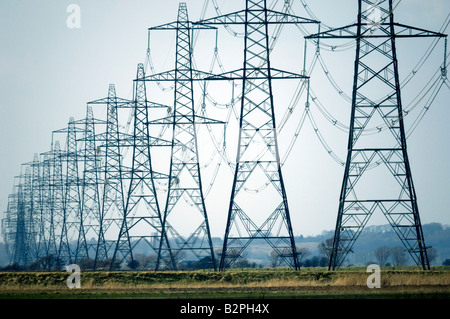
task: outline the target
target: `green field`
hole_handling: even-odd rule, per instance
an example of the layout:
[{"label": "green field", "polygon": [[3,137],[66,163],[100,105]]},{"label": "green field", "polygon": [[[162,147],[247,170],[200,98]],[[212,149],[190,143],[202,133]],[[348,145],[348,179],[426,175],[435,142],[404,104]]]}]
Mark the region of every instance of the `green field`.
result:
[{"label": "green field", "polygon": [[206,271],[163,271],[157,272],[143,271],[81,272],[81,288],[69,289],[66,284],[69,273],[63,272],[0,272],[0,298],[24,298],[28,299],[43,298],[47,299],[58,298],[90,298],[94,299],[103,298],[258,298],[450,298],[450,267],[437,267],[430,271],[422,271],[415,268],[404,268],[400,269],[382,268],[381,275],[381,288],[368,288],[366,282],[369,275],[364,267],[344,269],[331,272],[321,268],[302,269],[298,271],[283,269],[239,269],[222,272]]}]

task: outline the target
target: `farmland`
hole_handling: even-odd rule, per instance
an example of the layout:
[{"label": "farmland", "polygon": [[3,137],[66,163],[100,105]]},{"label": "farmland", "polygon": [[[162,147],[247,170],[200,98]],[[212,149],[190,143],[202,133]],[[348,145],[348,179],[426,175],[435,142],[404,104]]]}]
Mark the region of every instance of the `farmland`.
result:
[{"label": "farmland", "polygon": [[70,274],[66,272],[0,272],[0,298],[5,299],[67,299],[158,298],[170,299],[181,298],[307,298],[424,298],[450,298],[450,267],[435,267],[430,271],[422,271],[412,267],[395,268],[389,267],[380,269],[381,288],[367,288],[367,279],[369,275],[364,267],[353,267],[331,272],[323,268],[302,268],[299,272],[282,268],[270,269],[234,269],[223,272],[201,270],[197,271],[163,271],[159,272],[147,271],[81,272],[81,288],[69,289],[66,282]]}]

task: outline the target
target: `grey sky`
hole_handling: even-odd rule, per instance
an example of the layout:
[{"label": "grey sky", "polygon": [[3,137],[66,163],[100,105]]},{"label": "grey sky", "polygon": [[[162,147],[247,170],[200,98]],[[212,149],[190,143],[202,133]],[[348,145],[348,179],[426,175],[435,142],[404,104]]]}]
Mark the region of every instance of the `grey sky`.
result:
[{"label": "grey sky", "polygon": [[[131,82],[135,76],[137,63],[144,62],[147,45],[147,28],[174,21],[177,15],[178,1],[130,0],[19,0],[2,0],[0,4],[0,91],[1,95],[0,116],[0,212],[6,211],[7,197],[12,190],[13,177],[19,173],[21,164],[32,160],[34,154],[50,150],[51,131],[66,127],[69,117],[82,118],[85,114],[86,102],[106,96],[108,85],[114,83],[120,96],[131,98]],[[310,124],[306,122],[291,154],[283,168],[295,235],[311,235],[334,228],[336,217],[343,170],[326,152],[319,142]],[[448,145],[450,111],[448,107],[450,90],[444,85],[426,116],[408,140],[408,148],[421,216],[423,223],[436,222],[450,225],[450,169],[448,164],[449,150]],[[395,12],[396,20],[402,23],[436,31],[440,29],[450,11],[450,2],[446,0],[402,0]],[[213,236],[223,236],[232,177],[229,169],[222,169],[207,200]],[[285,28],[273,57],[273,66],[300,72],[303,59],[303,36],[296,28]],[[337,27],[352,23],[356,18],[356,0],[335,1],[327,0],[308,0],[310,8],[324,24]],[[350,105],[339,96],[324,76],[323,72],[317,64],[310,80],[312,89],[330,113],[347,125]],[[354,53],[354,48],[341,52],[323,52],[322,57],[336,81],[347,94],[351,93]],[[408,104],[441,65],[443,58],[443,41],[440,41],[430,57],[402,92],[404,105]],[[407,76],[432,43],[429,39],[405,39],[398,46],[401,78]],[[173,66],[174,35],[169,32],[164,35],[156,35],[152,43],[152,57],[158,71],[171,70]],[[242,39],[233,37],[223,29],[219,31],[219,50],[226,69],[230,70],[241,66],[240,51]],[[340,158],[345,158],[347,135],[333,127],[312,106],[312,112],[325,139]],[[208,69],[212,55],[214,32],[200,35],[196,51],[199,67]],[[304,105],[299,103],[286,129],[280,136],[283,155],[292,136]],[[81,29],[69,29],[66,24],[67,14],[66,9],[71,2],[81,7]],[[245,1],[229,1],[217,0],[223,14],[242,9]],[[191,0],[187,2],[191,20],[198,20],[205,0]],[[421,102],[405,120],[408,129],[423,107]],[[294,0],[293,9],[297,15],[308,17],[299,0]],[[307,65],[311,61],[315,48],[308,42]],[[207,186],[212,175],[210,166],[203,177]],[[210,116],[222,117],[224,113],[211,107]],[[286,106],[277,109],[277,121],[281,120]],[[211,3],[205,17],[217,15]],[[158,87],[152,87],[149,95],[159,97]],[[207,161],[210,150],[203,148],[202,160]],[[228,144],[230,155],[235,153],[235,141]],[[386,223],[386,219],[374,216],[373,223]],[[275,103],[285,105],[290,101],[281,97]],[[276,84],[282,93],[288,87]]]}]

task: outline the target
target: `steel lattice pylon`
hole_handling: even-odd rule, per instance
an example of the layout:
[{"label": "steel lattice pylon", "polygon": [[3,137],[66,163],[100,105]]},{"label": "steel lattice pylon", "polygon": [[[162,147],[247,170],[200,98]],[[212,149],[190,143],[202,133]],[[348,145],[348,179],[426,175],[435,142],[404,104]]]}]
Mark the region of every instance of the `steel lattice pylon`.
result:
[{"label": "steel lattice pylon", "polygon": [[[329,267],[335,269],[341,266],[370,217],[375,213],[383,213],[416,263],[424,269],[429,269],[429,264],[410,167],[408,158],[402,108],[396,48],[396,39],[406,37],[442,37],[442,34],[394,23],[392,0],[371,1],[367,0],[358,0],[358,21],[352,25],[308,36],[313,39],[351,38],[356,40],[356,55],[353,88],[351,116],[347,158],[339,203],[339,209]],[[376,127],[377,134],[367,134]]]},{"label": "steel lattice pylon", "polygon": [[[224,80],[235,79],[242,80],[242,91],[238,153],[222,253],[220,263],[221,270],[231,267],[253,240],[260,239],[265,240],[284,263],[295,269],[299,267],[285,188],[281,169],[276,130],[272,83],[273,79],[309,79],[302,75],[271,68],[269,56],[269,24],[285,24],[318,23],[316,21],[268,10],[266,0],[247,0],[245,10],[214,18],[203,20],[197,23],[204,25],[240,24],[245,26],[243,69],[208,78],[210,80]],[[242,196],[242,191],[251,184],[267,185],[265,192],[261,192],[254,197]],[[270,198],[270,203],[263,201]]]},{"label": "steel lattice pylon", "polygon": [[50,186],[50,197],[49,199],[51,207],[50,214],[51,218],[49,231],[50,235],[49,237],[48,252],[58,258],[59,256],[59,251],[64,220],[64,203],[63,196],[64,192],[63,169],[63,150],[61,150],[61,146],[59,140],[52,143],[51,160],[51,175],[49,180]]},{"label": "steel lattice pylon", "polygon": [[43,250],[44,234],[45,231],[43,227],[42,195],[41,180],[41,163],[38,154],[35,154],[33,161],[31,164],[32,176],[32,181],[31,186],[32,194],[31,198],[32,212],[30,216],[32,227],[32,238],[30,242],[31,251],[35,260],[37,260],[45,255],[42,254]]},{"label": "steel lattice pylon", "polygon": [[170,146],[169,142],[151,137],[149,131],[149,117],[148,112],[149,108],[160,108],[166,106],[148,101],[146,89],[144,67],[142,63],[138,64],[136,80],[134,82],[134,97],[131,106],[134,112],[134,118],[133,134],[129,138],[119,139],[119,145],[132,148],[131,168],[121,178],[128,181],[124,195],[124,208],[119,232],[112,259],[111,268],[116,264],[122,264],[129,257],[130,261],[134,260],[133,251],[138,244],[143,243],[155,253],[159,255],[160,241],[166,240],[162,231],[162,219],[155,186],[155,180],[159,178],[166,178],[163,174],[156,172],[152,168],[150,147],[159,146]]},{"label": "steel lattice pylon", "polygon": [[41,215],[40,236],[39,238],[42,251],[41,253],[42,257],[51,255],[51,254],[56,252],[56,248],[53,219],[54,218],[53,211],[53,200],[52,193],[53,189],[52,184],[52,178],[54,163],[54,153],[52,148],[52,150],[43,154],[43,160],[41,164],[42,170],[42,175],[40,180],[41,196]]},{"label": "steel lattice pylon", "polygon": [[58,258],[62,263],[67,264],[74,262],[81,255],[87,256],[87,248],[80,252],[78,244],[74,245],[71,243],[77,242],[80,237],[84,238],[84,229],[82,228],[81,213],[81,197],[79,171],[79,164],[77,144],[77,134],[78,130],[74,118],[70,118],[67,129],[60,130],[59,133],[66,133],[66,150],[62,156],[62,160],[64,163],[65,174],[63,174],[62,221],[58,254]]},{"label": "steel lattice pylon", "polygon": [[77,241],[77,251],[81,252],[77,258],[91,258],[95,256],[97,243],[87,242],[91,238],[99,238],[100,226],[101,222],[100,218],[99,175],[99,169],[100,161],[99,150],[96,145],[96,131],[95,127],[105,123],[94,118],[92,107],[88,104],[85,119],[77,122],[83,126],[84,135],[81,141],[84,143],[83,152],[78,156],[83,158],[83,164],[81,184],[81,192],[80,227],[81,231]]},{"label": "steel lattice pylon", "polygon": [[8,200],[7,209],[4,217],[2,220],[2,231],[3,237],[5,244],[6,250],[12,262],[12,258],[14,251],[16,247],[15,236],[17,229],[17,225],[16,221],[18,216],[17,213],[18,196],[17,195],[16,188],[14,185],[13,191],[14,192],[8,195]]},{"label": "steel lattice pylon", "polygon": [[[148,30],[176,30],[176,64],[174,70],[146,77],[145,81],[174,81],[175,87],[174,105],[171,116],[150,122],[150,124],[156,125],[167,124],[172,125],[171,157],[167,197],[163,215],[164,226],[163,230],[168,239],[168,243],[162,242],[158,264],[162,263],[171,267],[177,269],[182,258],[191,263],[193,267],[210,268],[216,269],[216,264],[205,202],[202,187],[197,140],[196,124],[212,124],[221,122],[195,115],[194,106],[194,95],[193,88],[194,74],[204,76],[203,72],[192,70],[191,32],[195,29],[211,29],[211,27],[203,26],[195,26],[189,21],[186,3],[180,3],[176,22],[150,28]],[[190,223],[195,225],[194,230],[191,234],[185,235],[171,223],[177,218],[189,219]],[[181,203],[183,199],[189,202],[192,208],[183,210]]]},{"label": "steel lattice pylon", "polygon": [[108,90],[108,95],[106,98],[93,101],[87,104],[92,105],[102,104],[107,106],[106,132],[96,137],[97,143],[97,152],[103,152],[98,156],[103,159],[103,167],[98,166],[100,207],[99,218],[99,229],[94,261],[94,270],[101,264],[107,261],[110,252],[116,243],[123,218],[124,210],[124,189],[123,184],[124,170],[122,162],[121,145],[124,138],[119,131],[118,110],[119,105],[131,105],[132,101],[121,99],[116,96],[115,84],[110,84]]},{"label": "steel lattice pylon", "polygon": [[20,176],[17,177],[19,181],[16,187],[16,193],[14,197],[15,201],[15,211],[16,213],[10,221],[13,227],[14,245],[12,248],[11,253],[12,263],[20,265],[27,265],[30,260],[30,255],[28,247],[29,231],[30,222],[28,216],[30,213],[30,203],[29,198],[31,187],[31,176],[29,167],[25,167],[25,172],[21,172]]}]

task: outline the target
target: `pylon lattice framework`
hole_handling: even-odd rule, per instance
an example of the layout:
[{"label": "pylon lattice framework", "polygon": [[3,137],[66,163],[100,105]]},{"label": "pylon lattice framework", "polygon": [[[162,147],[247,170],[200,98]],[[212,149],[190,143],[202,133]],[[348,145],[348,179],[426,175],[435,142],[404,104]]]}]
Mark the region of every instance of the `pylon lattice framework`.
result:
[{"label": "pylon lattice framework", "polygon": [[134,260],[133,252],[137,245],[141,243],[152,250],[155,254],[159,255],[160,242],[167,239],[163,236],[161,212],[155,186],[155,178],[167,178],[162,174],[154,171],[152,167],[150,147],[169,146],[169,142],[159,139],[150,136],[148,122],[150,108],[162,108],[166,106],[148,101],[146,88],[144,66],[138,63],[136,80],[134,84],[134,97],[132,103],[134,114],[133,118],[134,122],[132,136],[119,143],[124,147],[131,147],[132,151],[131,167],[129,171],[122,165],[123,172],[122,179],[128,181],[124,193],[124,207],[118,235],[111,264],[111,268],[117,263],[122,265],[129,257],[130,261]]},{"label": "pylon lattice framework", "polygon": [[[259,239],[265,240],[275,252],[276,256],[289,266],[298,269],[298,262],[286,192],[282,176],[276,131],[272,83],[273,79],[301,79],[308,80],[306,76],[271,68],[269,54],[269,25],[284,24],[318,23],[317,21],[268,10],[266,0],[247,0],[245,10],[214,18],[198,21],[202,25],[241,25],[245,26],[244,47],[244,61],[242,69],[207,78],[209,80],[242,80],[242,90],[238,151],[227,222],[220,264],[220,270],[230,268],[252,241]],[[261,194],[251,200],[241,198],[240,191],[253,180],[263,184],[271,185],[270,193]],[[258,203],[266,196],[270,197],[273,202],[265,207],[258,207]],[[255,207],[249,207],[246,203],[250,202]]]},{"label": "pylon lattice framework", "polygon": [[97,145],[97,153],[102,152],[104,160],[103,167],[98,167],[99,179],[99,198],[100,202],[99,213],[99,233],[96,247],[94,263],[94,269],[107,260],[111,253],[115,248],[116,241],[123,218],[124,208],[124,176],[126,176],[121,154],[122,144],[128,139],[119,130],[118,112],[119,106],[124,107],[128,107],[133,104],[131,101],[119,98],[116,95],[115,84],[110,84],[108,90],[108,94],[106,98],[89,102],[88,105],[106,105],[107,116],[105,132],[96,137]]},{"label": "pylon lattice framework", "polygon": [[[145,77],[145,81],[173,81],[175,94],[174,103],[171,116],[161,119],[150,121],[149,125],[172,125],[171,155],[167,196],[163,216],[163,236],[167,236],[167,241],[161,243],[158,266],[161,262],[176,269],[180,253],[189,254],[184,257],[189,263],[201,263],[200,267],[217,269],[206,207],[203,193],[198,152],[196,125],[203,124],[218,124],[222,122],[195,115],[193,81],[203,79],[206,73],[192,69],[192,46],[191,31],[201,29],[213,29],[207,26],[195,26],[189,21],[186,3],[180,3],[178,12],[177,21],[156,27],[149,28],[149,32],[157,30],[176,30],[176,50],[175,69],[170,71]],[[171,221],[178,218],[188,221],[195,226],[190,235],[184,237]],[[184,211],[180,203],[182,198],[191,203],[192,209]]]},{"label": "pylon lattice framework", "polygon": [[[371,1],[367,0],[358,0],[358,19],[356,24],[305,37],[312,39],[335,39],[350,38],[356,40],[356,53],[348,150],[339,204],[335,233],[330,255],[329,268],[335,269],[341,266],[370,217],[375,213],[383,213],[391,225],[416,264],[425,269],[429,269],[429,265],[414,186],[407,151],[401,97],[396,48],[396,39],[411,37],[443,37],[443,34],[394,23],[392,0]],[[364,135],[364,131],[371,126],[386,125],[389,129],[384,134]]]},{"label": "pylon lattice framework", "polygon": [[[77,135],[78,129],[73,118],[70,119],[67,129],[58,131],[61,133],[66,133],[66,143],[67,149],[62,156],[63,168],[65,171],[63,181],[63,192],[61,229],[58,253],[58,258],[65,264],[69,264],[75,262],[80,252],[78,244],[80,236],[84,238],[84,233],[81,221],[81,199],[78,156],[77,139]],[[71,243],[75,241],[78,243],[75,247]],[[83,255],[87,252],[83,251]]]}]

